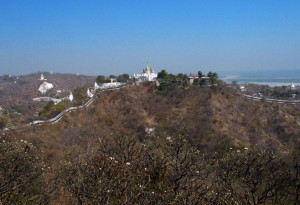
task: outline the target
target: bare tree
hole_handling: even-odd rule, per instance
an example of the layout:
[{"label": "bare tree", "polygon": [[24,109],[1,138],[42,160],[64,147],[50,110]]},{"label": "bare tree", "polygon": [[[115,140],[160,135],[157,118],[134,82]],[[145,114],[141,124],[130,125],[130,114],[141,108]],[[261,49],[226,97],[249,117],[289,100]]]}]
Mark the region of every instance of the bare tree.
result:
[{"label": "bare tree", "polygon": [[218,160],[218,167],[216,168],[218,180],[217,194],[219,194],[218,198],[219,202],[227,204],[233,204],[236,202],[240,204],[264,204],[268,203],[272,204],[277,203],[282,203],[289,199],[290,195],[289,196],[291,185],[291,170],[288,164],[279,156],[264,150],[258,149],[246,150],[242,151],[238,150],[225,155],[222,159]]},{"label": "bare tree", "polygon": [[8,141],[4,139],[0,139],[0,204],[43,204],[47,203],[46,188],[43,177],[45,166],[43,166],[35,148],[33,145],[25,141],[18,142],[14,142]]}]

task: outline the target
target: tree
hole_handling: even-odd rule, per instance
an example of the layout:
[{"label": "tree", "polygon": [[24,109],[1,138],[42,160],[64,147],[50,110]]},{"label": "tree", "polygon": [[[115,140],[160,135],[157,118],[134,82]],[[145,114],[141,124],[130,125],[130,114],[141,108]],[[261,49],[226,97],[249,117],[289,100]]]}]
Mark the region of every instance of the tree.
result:
[{"label": "tree", "polygon": [[85,154],[76,152],[66,158],[62,168],[60,177],[62,185],[73,197],[75,200],[71,203],[84,204],[137,204],[142,201],[145,202],[145,195],[151,196],[150,191],[146,189],[146,185],[149,181],[149,175],[145,166],[145,146],[134,136],[117,134],[110,137],[101,138],[96,147],[90,149]]},{"label": "tree", "polygon": [[117,76],[113,75],[109,75],[109,78],[117,78]]},{"label": "tree", "polygon": [[0,204],[46,204],[45,197],[46,193],[45,189],[47,184],[43,180],[43,174],[45,174],[41,165],[40,157],[38,155],[35,147],[31,144],[25,141],[21,140],[21,142],[10,142],[5,140],[1,140],[0,145]]},{"label": "tree", "polygon": [[156,152],[163,154],[158,156],[163,159],[165,163],[166,170],[166,174],[164,175],[165,181],[169,185],[167,194],[169,194],[170,201],[166,204],[203,204],[207,203],[208,193],[212,188],[208,180],[212,172],[210,165],[206,162],[202,153],[190,145],[186,140],[184,136],[181,135],[173,137],[166,137],[166,140],[161,141],[155,146],[159,147],[161,152]]},{"label": "tree", "polygon": [[158,77],[156,78],[160,79],[164,79],[168,76],[168,72],[164,69],[159,72],[158,73]]},{"label": "tree", "polygon": [[39,116],[46,115],[50,113],[50,110],[51,112],[54,106],[55,106],[53,101],[49,101],[49,103],[48,101],[40,112],[39,111]]},{"label": "tree", "polygon": [[193,85],[199,85],[200,83],[200,81],[197,77],[195,80],[194,78]]},{"label": "tree", "polygon": [[97,75],[96,82],[99,83],[106,83],[107,79],[105,76],[99,75],[98,77]]},{"label": "tree", "polygon": [[212,72],[210,71],[207,75],[209,78],[211,84],[216,84],[218,77],[217,73],[216,72]]},{"label": "tree", "polygon": [[117,81],[120,82],[128,82],[130,80],[130,76],[129,75],[125,73],[125,74],[120,75],[117,77]]},{"label": "tree", "polygon": [[78,87],[73,90],[73,95],[75,100],[74,100],[75,102],[74,103],[78,105],[80,105],[84,103],[87,97],[85,88],[83,87]]},{"label": "tree", "polygon": [[145,141],[140,142],[137,137],[124,133],[119,133],[112,136],[101,138],[97,146],[89,149],[85,154],[76,152],[68,159],[64,163],[61,173],[62,185],[73,197],[74,201],[69,202],[75,204],[139,204],[142,202],[144,204],[199,204],[207,202],[208,192],[211,188],[210,184],[208,183],[211,172],[209,164],[205,162],[202,154],[187,143],[183,137],[165,138],[158,138],[154,136],[148,137]]},{"label": "tree", "polygon": [[203,77],[203,75],[202,71],[198,71],[198,76],[199,78]]},{"label": "tree", "polygon": [[290,190],[292,186],[291,179],[291,170],[289,165],[279,156],[277,156],[267,151],[259,149],[240,151],[236,152],[232,151],[219,160],[217,170],[218,186],[217,188],[219,196],[223,196],[218,203],[227,204],[234,201],[240,204],[281,204],[287,202],[291,196],[289,196]]}]

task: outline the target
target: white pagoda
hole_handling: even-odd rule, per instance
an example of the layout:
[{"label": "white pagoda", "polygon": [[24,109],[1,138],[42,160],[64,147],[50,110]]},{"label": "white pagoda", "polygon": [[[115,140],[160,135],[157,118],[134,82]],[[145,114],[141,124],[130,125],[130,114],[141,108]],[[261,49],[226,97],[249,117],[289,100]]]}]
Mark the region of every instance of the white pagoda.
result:
[{"label": "white pagoda", "polygon": [[48,79],[45,79],[44,75],[42,73],[39,80],[43,81],[46,80]]},{"label": "white pagoda", "polygon": [[70,102],[71,101],[72,102],[74,98],[72,93],[71,91],[68,98]]},{"label": "white pagoda", "polygon": [[88,87],[87,92],[88,97],[92,98],[94,94],[91,92],[89,88]]},{"label": "white pagoda", "polygon": [[295,88],[295,86],[293,82],[292,82],[290,86],[290,87],[293,91]]}]

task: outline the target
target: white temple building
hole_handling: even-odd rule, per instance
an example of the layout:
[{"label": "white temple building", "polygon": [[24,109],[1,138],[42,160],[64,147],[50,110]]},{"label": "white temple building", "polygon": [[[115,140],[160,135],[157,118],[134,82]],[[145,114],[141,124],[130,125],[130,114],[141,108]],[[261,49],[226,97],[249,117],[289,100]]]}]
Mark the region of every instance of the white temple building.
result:
[{"label": "white temple building", "polygon": [[46,92],[54,87],[53,84],[47,82],[43,82],[39,87],[38,90],[43,94],[47,93]]},{"label": "white temple building", "polygon": [[134,78],[138,81],[143,81],[141,82],[148,81],[155,81],[157,78],[157,73],[156,73],[150,68],[148,64],[147,64],[145,69],[142,70],[144,71],[140,74],[134,74]]}]

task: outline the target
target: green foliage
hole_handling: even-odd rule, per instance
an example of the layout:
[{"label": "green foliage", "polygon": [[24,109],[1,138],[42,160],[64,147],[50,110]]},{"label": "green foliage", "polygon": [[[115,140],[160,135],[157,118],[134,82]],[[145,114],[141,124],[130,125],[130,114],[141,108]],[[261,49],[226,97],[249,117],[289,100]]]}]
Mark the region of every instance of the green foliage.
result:
[{"label": "green foliage", "polygon": [[107,78],[105,76],[99,75],[98,77],[97,75],[96,82],[99,83],[106,83],[107,82]]},{"label": "green foliage", "polygon": [[4,121],[2,117],[0,119],[0,129],[4,129],[5,127],[6,122]]},{"label": "green foliage", "polygon": [[86,89],[83,87],[79,87],[73,90],[74,102],[76,105],[80,105],[84,103],[86,98]]},{"label": "green foliage", "polygon": [[159,90],[164,91],[169,90],[174,88],[178,85],[180,85],[184,87],[188,87],[189,85],[185,75],[181,73],[176,76],[172,74],[167,74],[169,73],[165,70],[162,70],[162,71],[158,73],[158,78],[160,81],[160,85],[158,88]]},{"label": "green foliage", "polygon": [[199,81],[200,86],[201,85],[205,85],[209,84],[208,80],[204,78],[201,78]]},{"label": "green foliage", "polygon": [[60,112],[65,111],[63,110],[67,109],[68,105],[68,101],[66,100],[64,100],[55,105],[54,110]]},{"label": "green foliage", "polygon": [[44,116],[53,117],[53,115],[55,115],[63,111],[68,107],[68,103],[70,103],[66,100],[64,100],[55,105],[53,101],[51,101],[47,102],[45,106],[43,108],[39,113],[40,116]]},{"label": "green foliage", "polygon": [[169,90],[170,88],[174,86],[171,81],[164,80],[166,81],[161,81],[159,86],[158,89],[158,90],[163,91]]},{"label": "green foliage", "polygon": [[39,113],[40,117],[42,115],[44,115],[48,113],[52,110],[54,106],[54,102],[52,101],[48,101],[50,102],[47,102],[45,106],[43,108]]},{"label": "green foliage", "polygon": [[186,79],[186,75],[182,73],[180,73],[176,76],[177,80],[182,81],[184,81]]},{"label": "green foliage", "polygon": [[117,76],[113,75],[109,75],[109,78],[117,78]]},{"label": "green foliage", "polygon": [[168,72],[164,69],[159,72],[158,73],[157,79],[164,79],[168,77]]},{"label": "green foliage", "polygon": [[216,72],[212,72],[210,71],[207,75],[207,77],[209,77],[210,82],[212,85],[217,83],[218,75]]},{"label": "green foliage", "polygon": [[194,79],[193,84],[194,85],[199,85],[200,84],[200,80],[198,79]]},{"label": "green foliage", "polygon": [[121,74],[123,75],[119,75],[117,78],[117,81],[120,82],[129,82],[130,80],[130,76],[127,74]]},{"label": "green foliage", "polygon": [[12,118],[10,112],[7,110],[4,110],[0,111],[0,129],[6,128],[4,127],[6,126],[9,121],[10,123],[12,119],[10,118]]},{"label": "green foliage", "polygon": [[198,76],[199,78],[203,77],[203,75],[202,71],[198,71]]}]

